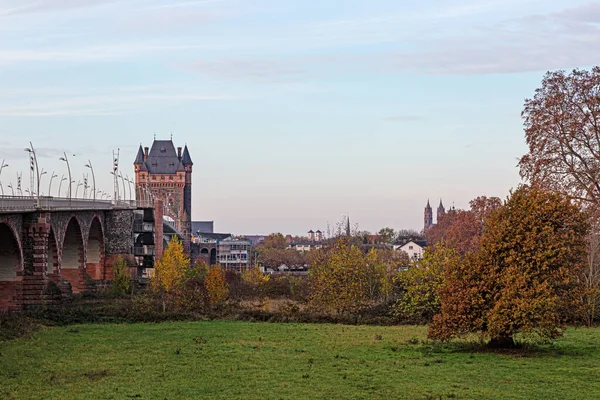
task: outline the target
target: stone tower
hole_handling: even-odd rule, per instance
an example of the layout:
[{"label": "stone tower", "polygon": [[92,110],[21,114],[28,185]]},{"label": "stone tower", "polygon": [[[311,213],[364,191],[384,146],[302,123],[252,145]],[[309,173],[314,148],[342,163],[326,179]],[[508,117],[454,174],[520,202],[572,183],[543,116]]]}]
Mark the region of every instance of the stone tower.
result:
[{"label": "stone tower", "polygon": [[430,207],[429,199],[426,206],[424,210],[424,231],[425,231],[430,228],[433,224],[433,213],[431,205]]},{"label": "stone tower", "polygon": [[136,182],[136,197],[137,201],[162,200],[163,206],[163,215],[172,219],[175,229],[181,234],[185,251],[189,254],[190,250],[192,187],[192,168],[193,164],[187,146],[183,149],[179,146],[176,150],[172,140],[154,140],[151,148],[140,146],[134,163]]},{"label": "stone tower", "polygon": [[436,223],[439,223],[441,218],[445,213],[445,208],[442,203],[442,199],[440,199],[440,203],[437,209],[437,216]]}]

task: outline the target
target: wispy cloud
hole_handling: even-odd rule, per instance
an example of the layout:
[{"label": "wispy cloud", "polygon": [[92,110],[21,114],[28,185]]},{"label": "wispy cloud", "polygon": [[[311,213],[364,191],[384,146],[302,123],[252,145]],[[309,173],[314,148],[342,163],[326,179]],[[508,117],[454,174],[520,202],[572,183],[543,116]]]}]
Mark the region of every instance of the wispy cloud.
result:
[{"label": "wispy cloud", "polygon": [[24,104],[3,103],[0,98],[0,117],[27,117],[96,115],[97,116],[120,114],[128,110],[135,110],[154,105],[183,103],[187,102],[210,101],[239,100],[245,97],[233,95],[206,95],[190,93],[128,93],[126,90],[120,93],[97,95],[60,96],[52,99]]},{"label": "wispy cloud", "polygon": [[216,79],[225,80],[246,80],[258,83],[287,82],[292,82],[297,80],[305,73],[304,69],[293,62],[289,62],[282,60],[239,59],[230,58],[213,61],[205,60],[200,60],[194,63],[190,67],[191,70],[201,73]]}]

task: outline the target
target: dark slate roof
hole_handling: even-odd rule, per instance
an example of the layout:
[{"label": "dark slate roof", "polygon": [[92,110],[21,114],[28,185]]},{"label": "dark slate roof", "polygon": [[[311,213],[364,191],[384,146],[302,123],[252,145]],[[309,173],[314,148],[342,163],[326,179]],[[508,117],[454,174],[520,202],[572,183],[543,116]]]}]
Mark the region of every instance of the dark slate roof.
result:
[{"label": "dark slate roof", "polygon": [[202,233],[213,233],[214,231],[214,221],[192,221],[192,232],[195,233],[199,232]]},{"label": "dark slate roof", "polygon": [[148,170],[147,166],[145,162],[143,162],[140,168],[140,171],[148,171]]},{"label": "dark slate roof", "polygon": [[213,240],[220,241],[231,237],[233,235],[226,233],[200,233],[199,236],[204,237],[202,238]]},{"label": "dark slate roof", "polygon": [[147,168],[151,174],[175,174],[178,170],[180,162],[175,148],[173,144],[172,140],[155,140],[150,151],[146,161]]},{"label": "dark slate roof", "polygon": [[177,170],[179,172],[185,172],[185,168],[182,162],[180,160],[179,163]]},{"label": "dark slate roof", "polygon": [[185,146],[182,157],[182,161],[183,165],[193,165],[193,163],[189,153],[187,145],[185,145]]},{"label": "dark slate roof", "polygon": [[403,246],[411,242],[412,242],[423,248],[426,247],[427,247],[427,241],[425,240],[409,240],[399,243],[400,246]]},{"label": "dark slate roof", "polygon": [[144,154],[142,146],[140,145],[134,164],[143,164],[144,160]]}]

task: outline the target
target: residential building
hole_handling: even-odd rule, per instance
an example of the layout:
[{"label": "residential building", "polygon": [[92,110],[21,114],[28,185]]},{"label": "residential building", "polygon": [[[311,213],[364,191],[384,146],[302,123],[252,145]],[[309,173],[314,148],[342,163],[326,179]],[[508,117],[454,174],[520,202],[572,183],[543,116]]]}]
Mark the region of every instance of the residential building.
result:
[{"label": "residential building", "polygon": [[245,269],[251,267],[251,252],[252,242],[247,239],[243,239],[230,237],[218,242],[217,248],[217,262],[223,267],[228,269],[239,270]]},{"label": "residential building", "polygon": [[427,246],[427,242],[424,240],[411,240],[406,242],[395,244],[393,245],[393,249],[397,251],[404,251],[408,255],[410,259],[415,260],[421,259],[425,250]]}]

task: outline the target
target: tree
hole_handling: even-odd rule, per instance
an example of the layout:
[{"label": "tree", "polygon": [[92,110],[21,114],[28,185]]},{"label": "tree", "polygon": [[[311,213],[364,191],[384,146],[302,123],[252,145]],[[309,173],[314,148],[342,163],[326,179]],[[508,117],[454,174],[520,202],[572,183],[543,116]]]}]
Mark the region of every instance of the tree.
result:
[{"label": "tree", "polygon": [[397,234],[396,235],[395,240],[399,242],[406,242],[412,240],[422,240],[425,238],[423,234],[412,229],[402,229],[395,233]]},{"label": "tree", "polygon": [[394,313],[400,318],[418,323],[431,321],[440,310],[440,291],[444,282],[444,270],[448,267],[455,267],[460,261],[460,257],[456,250],[440,245],[436,246],[435,251],[431,248],[426,249],[422,259],[416,261],[407,269],[398,273],[397,280],[403,292],[394,306]]},{"label": "tree", "polygon": [[526,99],[522,115],[524,122],[526,140],[529,150],[519,161],[520,175],[533,184],[538,184],[565,193],[578,200],[596,205],[600,203],[600,67],[595,67],[590,71],[574,69],[569,75],[564,71],[548,72],[543,79],[541,87],[536,90],[533,99]]},{"label": "tree", "polygon": [[441,313],[435,316],[428,333],[431,338],[446,340],[456,336],[477,332],[489,339],[491,345],[504,346],[514,344],[514,335],[521,333],[544,339],[552,339],[561,335],[573,313],[580,306],[581,292],[580,276],[585,254],[585,238],[588,228],[586,216],[563,195],[534,187],[522,186],[511,194],[504,206],[494,210],[488,219],[480,241],[480,249],[465,256],[462,262],[448,265],[444,273],[445,282],[440,292]]},{"label": "tree", "polygon": [[479,246],[479,238],[484,229],[485,224],[485,220],[490,213],[501,205],[501,200],[496,197],[491,197],[481,196],[470,201],[470,210],[457,210],[453,209],[442,215],[437,225],[427,230],[426,235],[429,244],[433,244],[444,242],[444,246],[455,249],[461,254],[465,254],[476,250]]},{"label": "tree", "polygon": [[369,278],[368,274],[369,266],[366,260],[366,256],[357,246],[351,245],[342,239],[336,242],[326,253],[322,253],[322,257],[316,259],[310,272],[310,281],[311,291],[310,304],[313,308],[328,311],[333,311],[339,314],[351,314],[356,317],[358,312],[366,306],[370,296]]},{"label": "tree", "polygon": [[122,296],[126,294],[130,291],[132,284],[131,277],[127,270],[127,263],[123,258],[119,256],[116,260],[114,266],[114,278],[111,289],[113,294],[116,296]]},{"label": "tree", "polygon": [[214,265],[209,267],[204,278],[204,285],[207,292],[209,303],[212,305],[220,304],[226,301],[229,294],[229,286],[225,279],[225,275],[223,269],[219,266]]},{"label": "tree", "polygon": [[388,227],[384,227],[383,229],[382,227],[378,233],[380,240],[384,243],[390,243],[395,239],[396,235],[394,229]]},{"label": "tree", "polygon": [[174,236],[160,258],[155,264],[154,269],[154,275],[151,280],[151,288],[155,290],[161,295],[163,304],[163,311],[165,311],[167,299],[174,295],[185,285],[186,277],[190,269],[190,259],[184,252],[183,246],[176,236]]}]

